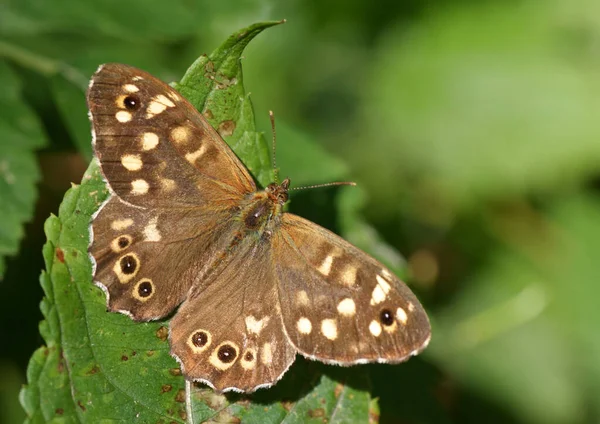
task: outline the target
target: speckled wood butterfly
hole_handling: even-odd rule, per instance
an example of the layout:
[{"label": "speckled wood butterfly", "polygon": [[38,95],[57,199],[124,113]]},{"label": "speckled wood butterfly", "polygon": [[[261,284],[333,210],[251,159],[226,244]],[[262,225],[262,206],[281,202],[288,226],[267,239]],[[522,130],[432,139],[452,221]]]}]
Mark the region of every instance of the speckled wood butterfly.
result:
[{"label": "speckled wood butterfly", "polygon": [[249,172],[202,115],[174,89],[147,73],[126,65],[110,64],[101,66],[91,80],[87,98],[91,118],[95,153],[112,195],[92,218],[90,252],[94,265],[94,280],[107,294],[108,309],[129,315],[133,320],[155,320],[168,316],[179,306],[170,322],[171,354],[180,362],[184,375],[190,380],[203,382],[220,391],[252,391],[275,384],[292,364],[297,353],[311,359],[340,366],[371,362],[398,363],[422,351],[430,340],[430,326],[426,313],[413,293],[383,265],[333,233],[298,216],[282,211],[288,198],[289,178],[259,191]]}]

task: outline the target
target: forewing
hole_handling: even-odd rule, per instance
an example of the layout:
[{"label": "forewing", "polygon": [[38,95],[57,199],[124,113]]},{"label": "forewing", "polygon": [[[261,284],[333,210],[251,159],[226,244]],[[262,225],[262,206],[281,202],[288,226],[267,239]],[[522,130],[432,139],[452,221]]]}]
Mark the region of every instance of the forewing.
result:
[{"label": "forewing", "polygon": [[173,208],[201,204],[205,202],[226,203],[256,189],[254,182],[240,161],[200,113],[174,89],[146,72],[123,64],[107,64],[101,66],[91,80],[87,98],[94,136],[94,149],[104,175],[112,191],[128,203],[139,206]]},{"label": "forewing", "polygon": [[333,233],[309,221],[291,214],[283,214],[281,229],[273,239],[274,261],[278,283],[280,304],[286,332],[290,340],[300,353],[312,359],[344,365],[368,362],[401,362],[425,348],[430,338],[430,325],[424,309],[409,288],[379,262]]},{"label": "forewing", "polygon": [[269,243],[248,243],[244,240],[241,247],[218,263],[205,280],[195,287],[170,323],[171,352],[180,362],[185,376],[189,379],[206,383],[219,391],[239,391],[250,392],[262,387],[267,387],[279,380],[295,359],[296,351],[286,337],[278,304],[278,295],[274,277]]}]

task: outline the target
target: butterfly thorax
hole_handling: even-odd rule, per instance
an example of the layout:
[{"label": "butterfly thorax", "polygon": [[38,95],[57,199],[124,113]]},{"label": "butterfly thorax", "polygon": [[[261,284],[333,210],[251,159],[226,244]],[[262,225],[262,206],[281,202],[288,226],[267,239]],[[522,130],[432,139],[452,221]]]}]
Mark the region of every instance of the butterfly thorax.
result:
[{"label": "butterfly thorax", "polygon": [[246,232],[252,232],[269,235],[269,234],[279,222],[279,218],[283,211],[283,205],[288,201],[288,191],[290,180],[286,178],[281,184],[273,183],[267,186],[264,191],[257,192],[252,194],[246,206],[242,208],[241,215],[241,219],[244,224]]}]

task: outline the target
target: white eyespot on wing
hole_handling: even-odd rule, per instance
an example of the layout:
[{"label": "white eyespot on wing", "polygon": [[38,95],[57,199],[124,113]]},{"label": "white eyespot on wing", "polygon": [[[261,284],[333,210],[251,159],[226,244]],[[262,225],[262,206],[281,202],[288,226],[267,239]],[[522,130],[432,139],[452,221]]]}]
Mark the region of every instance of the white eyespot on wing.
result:
[{"label": "white eyespot on wing", "polygon": [[111,221],[111,229],[115,230],[116,231],[121,231],[130,227],[134,223],[133,219],[129,218],[124,219]]},{"label": "white eyespot on wing", "polygon": [[206,148],[203,144],[199,149],[193,152],[189,153],[188,152],[185,156],[186,160],[192,164],[194,164],[198,158],[199,158],[205,153],[206,149]]},{"label": "white eyespot on wing", "polygon": [[172,179],[165,178],[161,178],[159,181],[161,186],[163,189],[164,190],[168,192],[173,190],[176,186],[176,182]]},{"label": "white eyespot on wing", "polygon": [[407,322],[408,318],[408,316],[406,312],[403,308],[399,307],[398,306],[396,313],[396,317],[398,321],[400,321],[404,326]]},{"label": "white eyespot on wing", "polygon": [[268,322],[270,317],[264,317],[258,321],[254,316],[250,315],[245,318],[245,323],[247,332],[259,335]]},{"label": "white eyespot on wing", "polygon": [[173,128],[170,133],[170,137],[173,142],[182,144],[188,141],[191,135],[191,131],[189,127],[185,126],[179,126],[174,128]]},{"label": "white eyespot on wing", "polygon": [[329,340],[333,340],[337,339],[338,335],[337,327],[337,323],[335,319],[324,319],[321,323],[321,331],[324,336]]},{"label": "white eyespot on wing", "polygon": [[172,101],[165,96],[161,94],[154,97],[150,102],[146,110],[146,119],[149,119],[163,112],[169,107],[173,107],[176,105]]},{"label": "white eyespot on wing", "polygon": [[272,362],[273,356],[271,343],[267,342],[262,346],[261,353],[261,362],[265,365],[270,365]]},{"label": "white eyespot on wing", "polygon": [[383,278],[379,275],[376,275],[377,284],[373,290],[370,303],[372,305],[378,304],[382,302],[386,299],[387,295],[391,289],[390,284]]},{"label": "white eyespot on wing", "polygon": [[141,195],[146,194],[149,190],[149,184],[143,179],[137,179],[131,182],[132,187],[131,194],[136,195]]},{"label": "white eyespot on wing", "polygon": [[380,324],[376,320],[372,320],[369,325],[369,330],[372,335],[376,337],[377,337],[381,334],[382,330],[382,328]]},{"label": "white eyespot on wing", "polygon": [[307,306],[311,303],[310,302],[309,298],[305,290],[299,290],[296,294],[296,303],[301,306]]},{"label": "white eyespot on wing", "polygon": [[307,335],[311,333],[312,329],[312,325],[311,321],[307,318],[305,317],[301,317],[297,322],[297,328],[300,333],[304,335]]},{"label": "white eyespot on wing", "polygon": [[136,85],[132,84],[126,84],[123,86],[123,90],[128,93],[134,93],[139,91],[139,89]]},{"label": "white eyespot on wing", "polygon": [[157,227],[158,216],[154,216],[154,217],[150,219],[147,225],[145,226],[143,231],[144,235],[144,240],[150,242],[157,242],[161,241],[162,237]]},{"label": "white eyespot on wing", "polygon": [[206,330],[202,329],[197,329],[190,335],[187,341],[188,346],[191,348],[194,353],[200,353],[207,349],[210,346],[212,339],[211,333]]},{"label": "white eyespot on wing", "polygon": [[121,157],[121,163],[124,168],[130,171],[138,171],[142,168],[143,164],[140,155],[132,154],[126,154]]},{"label": "white eyespot on wing", "polygon": [[344,268],[340,274],[341,282],[346,286],[353,286],[356,282],[357,271],[358,271],[357,267],[353,265],[349,265]]},{"label": "white eyespot on wing", "polygon": [[152,132],[145,132],[142,136],[142,149],[145,151],[153,150],[157,146],[159,142],[159,138],[157,134]]},{"label": "white eyespot on wing", "polygon": [[131,113],[127,111],[121,110],[122,111],[118,111],[115,115],[115,117],[119,122],[124,123],[131,121],[132,117],[132,115]]},{"label": "white eyespot on wing", "polygon": [[356,311],[356,306],[354,301],[350,298],[344,298],[337,306],[338,313],[344,316],[351,317],[355,315]]},{"label": "white eyespot on wing", "polygon": [[322,274],[326,276],[328,276],[331,271],[332,266],[335,256],[332,254],[328,254],[325,258],[321,264],[317,267],[317,270]]}]

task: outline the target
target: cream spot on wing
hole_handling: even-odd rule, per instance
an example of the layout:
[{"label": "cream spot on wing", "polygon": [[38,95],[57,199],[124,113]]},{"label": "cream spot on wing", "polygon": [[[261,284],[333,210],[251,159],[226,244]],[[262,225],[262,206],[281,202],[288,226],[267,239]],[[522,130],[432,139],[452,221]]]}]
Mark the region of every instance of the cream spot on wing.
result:
[{"label": "cream spot on wing", "polygon": [[393,333],[397,330],[398,326],[398,325],[396,320],[395,319],[391,325],[384,325],[383,328],[387,333]]},{"label": "cream spot on wing", "polygon": [[206,148],[203,144],[199,149],[193,152],[186,154],[185,157],[187,161],[193,164],[197,161],[196,160],[204,154],[206,150]]},{"label": "cream spot on wing", "polygon": [[160,183],[163,189],[168,192],[168,191],[172,191],[175,188],[176,184],[174,180],[166,178],[162,178],[161,180],[160,178]]},{"label": "cream spot on wing", "polygon": [[188,141],[191,135],[191,129],[185,126],[178,126],[171,130],[170,135],[171,139],[176,143],[184,143]]},{"label": "cream spot on wing", "polygon": [[377,337],[381,334],[382,330],[382,328],[380,324],[375,320],[373,320],[369,325],[369,330],[372,335],[376,337]]},{"label": "cream spot on wing", "polygon": [[132,187],[131,194],[138,195],[142,195],[147,193],[149,189],[149,185],[145,180],[141,179],[137,179],[131,182]]},{"label": "cream spot on wing", "polygon": [[380,276],[376,275],[377,284],[372,293],[370,304],[374,305],[378,304],[382,302],[386,299],[387,295],[391,289],[391,287],[389,283]]},{"label": "cream spot on wing", "polygon": [[327,256],[326,256],[321,265],[317,268],[320,273],[326,276],[328,276],[331,270],[332,264],[333,264],[334,256],[335,255],[331,254]]},{"label": "cream spot on wing", "polygon": [[136,85],[132,84],[126,84],[123,86],[123,90],[129,93],[134,93],[139,91],[139,89]]},{"label": "cream spot on wing", "polygon": [[246,370],[251,370],[255,368],[257,360],[256,350],[253,348],[249,348],[242,354],[240,363],[242,367]]},{"label": "cream spot on wing", "polygon": [[409,312],[413,312],[415,308],[414,304],[412,302],[408,302],[408,310]]},{"label": "cream spot on wing", "polygon": [[307,318],[305,317],[301,317],[297,322],[297,328],[300,333],[306,335],[311,333],[312,329],[312,325],[311,321]]},{"label": "cream spot on wing", "polygon": [[[237,359],[239,352],[239,348],[234,343],[229,341],[225,341],[219,345],[212,351],[209,361],[215,368],[221,371],[224,371],[234,365]],[[233,348],[235,352],[235,356],[228,362],[224,361],[220,358],[220,352],[222,348],[228,346]]]},{"label": "cream spot on wing", "polygon": [[170,92],[166,95],[168,95],[168,97],[174,101],[178,101],[180,100],[179,95],[173,92]]},{"label": "cream spot on wing", "polygon": [[262,348],[261,351],[261,362],[265,365],[270,365],[272,362],[273,356],[271,343],[265,343]]},{"label": "cream spot on wing", "polygon": [[150,242],[157,242],[161,241],[162,237],[157,227],[158,216],[154,216],[156,217],[151,218],[148,223],[145,227],[143,231],[145,239],[143,240]]},{"label": "cream spot on wing", "polygon": [[154,97],[151,101],[146,111],[146,118],[148,119],[153,117],[161,113],[169,107],[173,107],[176,105],[172,101],[165,96],[161,94]]},{"label": "cream spot on wing", "polygon": [[260,333],[269,321],[269,317],[264,317],[258,321],[254,316],[247,316],[245,319],[246,328],[248,332],[259,335]]},{"label": "cream spot on wing", "polygon": [[132,171],[137,171],[141,169],[143,165],[140,155],[128,154],[126,154],[121,157],[121,163],[127,170]]},{"label": "cream spot on wing", "polygon": [[387,281],[391,281],[393,279],[392,275],[387,269],[383,268],[382,267],[381,274]]},{"label": "cream spot on wing", "polygon": [[396,317],[401,323],[405,325],[407,323],[408,317],[404,309],[400,307],[398,307],[396,313]]},{"label": "cream spot on wing", "polygon": [[115,117],[119,122],[124,123],[129,122],[132,118],[132,116],[130,112],[124,111],[118,111],[115,116]]},{"label": "cream spot on wing", "polygon": [[338,337],[337,325],[336,321],[333,319],[326,319],[321,322],[321,331],[324,336],[328,339],[330,340],[334,340]]},{"label": "cream spot on wing", "polygon": [[296,303],[299,305],[304,306],[308,306],[310,303],[307,293],[303,290],[299,290],[296,295]]},{"label": "cream spot on wing", "polygon": [[342,315],[351,317],[355,315],[356,309],[355,302],[350,298],[346,298],[339,303],[337,307],[338,312]]},{"label": "cream spot on wing", "polygon": [[143,77],[139,76],[135,76],[131,79],[134,81],[138,81],[143,80]]},{"label": "cream spot on wing", "polygon": [[127,219],[116,220],[111,222],[111,228],[116,231],[120,231],[126,229],[132,225],[133,225],[134,221],[130,218],[125,218]]},{"label": "cream spot on wing", "polygon": [[357,271],[357,267],[352,265],[347,265],[343,270],[340,275],[343,284],[347,286],[353,286],[356,282]]},{"label": "cream spot on wing", "polygon": [[147,132],[142,135],[142,148],[144,151],[148,151],[153,149],[157,146],[159,142],[159,138],[157,134],[152,132]]}]

